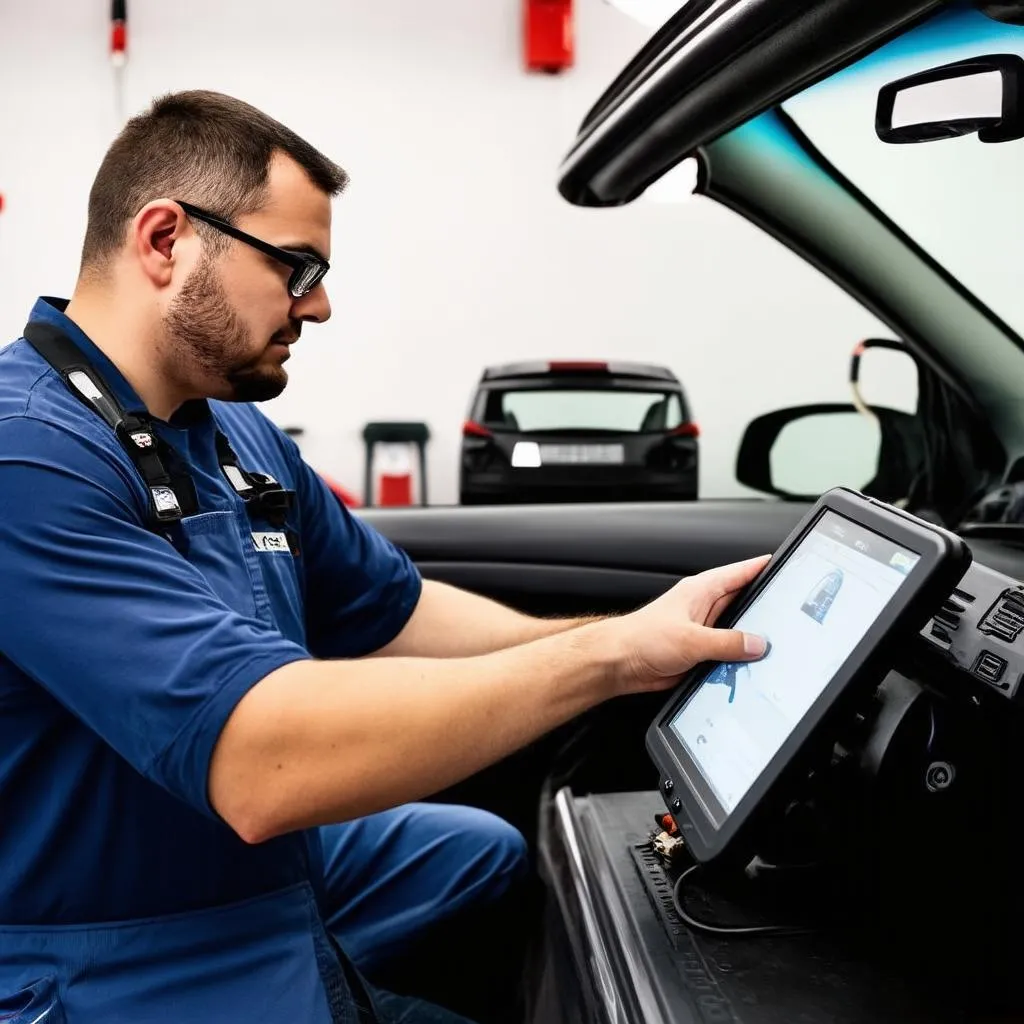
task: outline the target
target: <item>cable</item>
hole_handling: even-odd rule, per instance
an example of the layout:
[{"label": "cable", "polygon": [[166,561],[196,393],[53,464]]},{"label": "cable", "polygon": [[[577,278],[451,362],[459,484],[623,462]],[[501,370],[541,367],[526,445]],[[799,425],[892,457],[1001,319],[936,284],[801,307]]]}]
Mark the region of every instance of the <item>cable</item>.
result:
[{"label": "cable", "polygon": [[879,422],[877,414],[868,406],[864,399],[858,383],[851,382],[852,403],[859,413],[877,423]]},{"label": "cable", "polygon": [[674,909],[684,924],[693,931],[712,935],[737,937],[742,936],[752,937],[756,936],[806,934],[814,930],[808,927],[785,925],[725,926],[701,921],[691,916],[683,907],[682,892],[685,881],[699,869],[700,864],[695,864],[683,871],[674,884],[672,896]]},{"label": "cable", "polygon": [[859,385],[859,371],[861,358],[869,344],[861,341],[855,348],[851,357],[851,365],[849,378],[854,406],[860,414],[878,423],[878,416],[867,404],[864,400]]}]

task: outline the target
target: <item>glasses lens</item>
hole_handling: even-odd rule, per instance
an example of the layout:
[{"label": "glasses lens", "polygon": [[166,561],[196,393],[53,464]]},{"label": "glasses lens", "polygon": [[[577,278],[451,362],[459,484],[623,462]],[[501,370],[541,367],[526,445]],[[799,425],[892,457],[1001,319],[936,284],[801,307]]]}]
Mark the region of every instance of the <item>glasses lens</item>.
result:
[{"label": "glasses lens", "polygon": [[315,287],[323,276],[324,271],[322,265],[317,262],[309,261],[301,268],[297,270],[293,276],[290,289],[295,297],[301,297],[305,295]]}]

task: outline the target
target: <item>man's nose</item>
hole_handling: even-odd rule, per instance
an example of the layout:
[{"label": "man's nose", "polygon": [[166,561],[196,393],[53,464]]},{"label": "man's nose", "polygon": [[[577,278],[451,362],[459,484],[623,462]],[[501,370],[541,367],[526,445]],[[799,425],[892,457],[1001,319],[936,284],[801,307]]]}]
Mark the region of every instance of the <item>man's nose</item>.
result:
[{"label": "man's nose", "polygon": [[307,322],[324,323],[330,318],[332,311],[330,302],[323,282],[306,295],[294,301],[292,309],[292,315],[294,319]]}]

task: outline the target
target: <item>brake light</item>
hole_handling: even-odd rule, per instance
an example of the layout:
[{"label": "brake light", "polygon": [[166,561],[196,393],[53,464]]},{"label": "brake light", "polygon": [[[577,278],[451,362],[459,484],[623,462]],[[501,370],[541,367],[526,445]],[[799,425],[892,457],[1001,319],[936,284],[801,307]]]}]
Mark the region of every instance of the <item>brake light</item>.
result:
[{"label": "brake light", "polygon": [[548,363],[548,368],[549,372],[608,372],[608,363],[603,361],[553,361]]},{"label": "brake light", "polygon": [[485,427],[474,421],[468,420],[464,423],[463,430],[463,437],[475,437],[489,439],[493,438],[492,432]]},{"label": "brake light", "polygon": [[690,437],[695,438],[700,437],[700,430],[698,424],[691,422],[683,424],[669,432],[670,436]]}]

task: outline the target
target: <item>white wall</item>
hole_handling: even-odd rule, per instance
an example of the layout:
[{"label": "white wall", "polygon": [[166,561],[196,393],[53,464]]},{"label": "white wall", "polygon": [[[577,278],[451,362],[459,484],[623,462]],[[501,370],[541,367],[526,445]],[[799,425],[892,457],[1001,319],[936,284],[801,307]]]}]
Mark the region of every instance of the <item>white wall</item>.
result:
[{"label": "white wall", "polygon": [[[846,400],[846,363],[855,340],[882,330],[866,312],[775,243],[704,199],[673,207],[643,202],[621,210],[589,211],[570,207],[555,192],[556,168],[587,108],[648,34],[600,0],[577,0],[577,67],[561,77],[528,75],[520,60],[520,0],[308,0],[299,6],[274,0],[132,0],[125,108],[133,113],[160,92],[189,87],[214,88],[237,95],[284,121],[349,169],[354,185],[337,204],[330,286],[335,312],[330,324],[306,332],[289,365],[291,386],[266,409],[279,423],[304,425],[306,458],[358,490],[362,472],[361,426],[369,419],[424,419],[434,432],[429,465],[434,501],[456,501],[457,450],[466,405],[482,365],[519,358],[628,356],[672,365],[685,383],[703,430],[703,494],[742,494],[731,473],[743,424],[760,411],[806,400]],[[0,220],[0,338],[15,337],[36,294],[67,294],[73,285],[91,177],[118,125],[107,56],[107,4],[101,0],[0,0],[0,184],[8,205]]]}]

